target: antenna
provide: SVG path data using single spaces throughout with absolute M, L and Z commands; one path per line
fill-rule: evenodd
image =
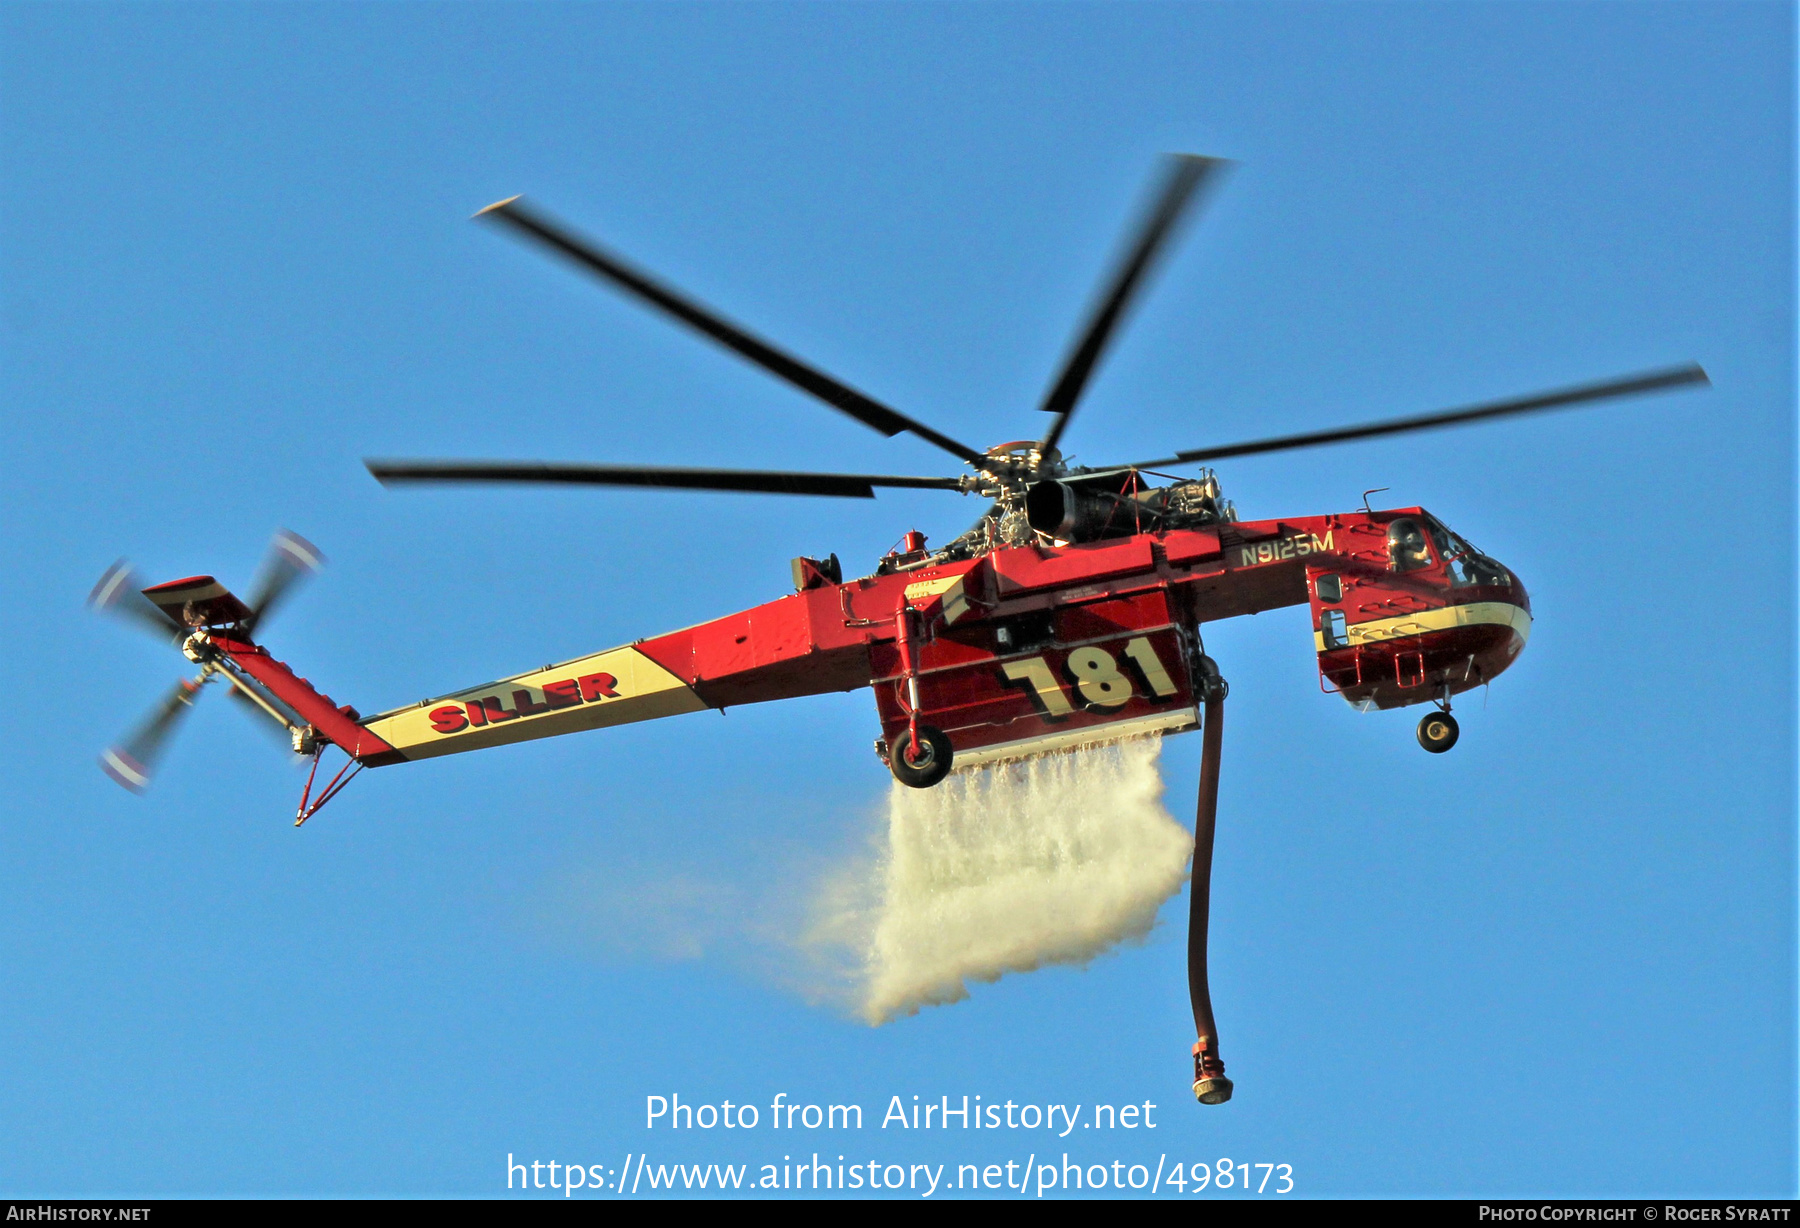
M 1374 488 L 1363 493 L 1363 505 L 1366 513 L 1372 514 L 1372 510 L 1369 505 L 1369 496 L 1375 493 L 1379 493 L 1392 489 L 1387 487 L 1381 488 Z

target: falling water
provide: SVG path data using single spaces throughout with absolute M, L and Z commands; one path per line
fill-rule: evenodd
M 1185 882 L 1192 838 L 1162 806 L 1163 785 L 1158 768 L 1160 738 L 1154 736 L 956 773 L 931 790 L 890 787 L 884 840 L 869 860 L 833 882 L 814 928 L 814 940 L 836 948 L 856 1013 L 874 1024 L 968 997 L 968 981 L 993 982 L 1006 972 L 1025 972 L 1050 964 L 1083 964 L 1123 941 L 1147 935 L 1160 908 Z

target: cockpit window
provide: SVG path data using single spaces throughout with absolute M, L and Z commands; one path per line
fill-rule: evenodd
M 1428 520 L 1428 528 L 1440 554 L 1448 563 L 1447 570 L 1452 586 L 1504 586 L 1511 582 L 1511 576 L 1502 565 L 1484 555 L 1455 534 L 1434 520 Z
M 1427 531 L 1440 559 L 1448 559 L 1452 553 L 1449 543 L 1452 536 L 1447 529 L 1433 518 L 1427 517 L 1425 521 L 1425 526 Z
M 1390 523 L 1387 535 L 1392 570 L 1404 572 L 1430 566 L 1432 562 L 1425 535 L 1418 521 L 1410 518 L 1399 518 Z

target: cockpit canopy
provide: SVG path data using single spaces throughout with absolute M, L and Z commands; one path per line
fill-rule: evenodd
M 1401 517 L 1390 522 L 1387 533 L 1390 567 L 1397 572 L 1408 572 L 1443 563 L 1454 587 L 1510 585 L 1514 580 L 1504 566 L 1484 555 L 1427 513 L 1419 517 Z

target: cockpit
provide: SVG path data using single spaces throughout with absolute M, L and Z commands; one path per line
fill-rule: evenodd
M 1507 569 L 1472 546 L 1429 514 L 1417 517 L 1408 516 L 1395 519 L 1388 525 L 1387 540 L 1391 569 L 1397 572 L 1409 572 L 1443 564 L 1452 587 L 1507 586 L 1515 583 Z

